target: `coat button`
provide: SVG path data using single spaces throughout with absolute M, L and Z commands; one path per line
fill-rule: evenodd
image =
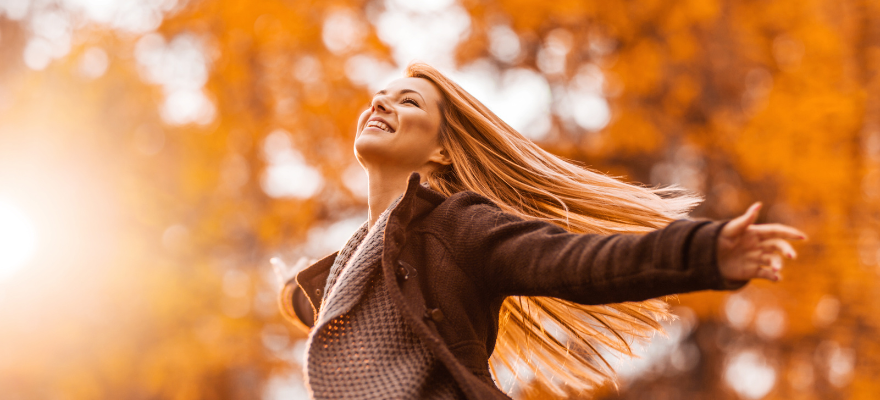
M 434 309 L 430 309 L 426 310 L 426 316 L 435 322 L 439 322 L 443 321 L 445 317 L 444 316 L 442 312 L 439 308 L 432 308 Z
M 320 297 L 321 295 L 322 297 L 323 292 L 321 288 L 317 288 L 315 291 L 315 294 Z
M 404 241 L 403 234 L 399 232 L 395 232 L 392 237 L 392 243 L 394 247 L 401 247 Z
M 396 274 L 399 280 L 407 280 L 409 277 L 409 273 L 405 265 L 402 261 L 398 261 L 398 267 L 396 270 Z

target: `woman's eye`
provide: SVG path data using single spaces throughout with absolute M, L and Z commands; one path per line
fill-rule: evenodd
M 418 107 L 418 103 L 414 100 L 410 98 L 405 98 L 403 101 L 403 103 L 410 103 Z

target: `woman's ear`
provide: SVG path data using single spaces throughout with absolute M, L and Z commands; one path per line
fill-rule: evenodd
M 451 165 L 452 161 L 448 151 L 445 148 L 438 146 L 433 154 L 429 157 L 429 161 L 437 163 L 443 165 Z

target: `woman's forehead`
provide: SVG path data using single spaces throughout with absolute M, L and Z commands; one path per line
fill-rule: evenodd
M 407 77 L 395 79 L 389 83 L 384 90 L 387 93 L 394 94 L 404 90 L 414 90 L 427 100 L 436 102 L 440 100 L 440 94 L 436 87 L 429 81 L 422 78 Z

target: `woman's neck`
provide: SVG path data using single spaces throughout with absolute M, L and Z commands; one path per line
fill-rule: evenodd
M 391 204 L 398 197 L 406 191 L 407 185 L 407 179 L 411 173 L 402 170 L 392 171 L 385 170 L 367 169 L 368 181 L 368 195 L 369 215 L 368 226 L 371 227 L 375 224 L 379 217 Z

